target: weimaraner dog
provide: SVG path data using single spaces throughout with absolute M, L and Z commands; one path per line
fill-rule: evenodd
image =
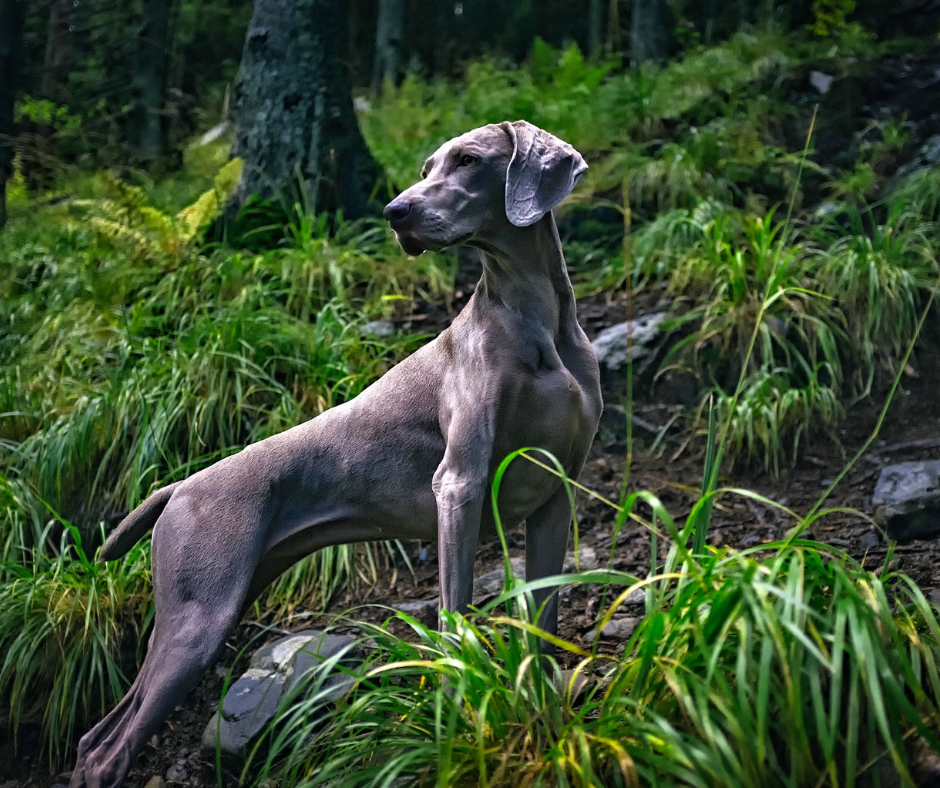
M 335 544 L 388 539 L 438 539 L 441 606 L 450 611 L 465 611 L 471 601 L 474 558 L 478 541 L 496 534 L 489 492 L 496 468 L 509 453 L 524 446 L 551 451 L 572 478 L 578 477 L 594 435 L 602 407 L 596 358 L 577 321 L 575 303 L 552 210 L 572 189 L 587 165 L 573 147 L 525 121 L 480 127 L 445 144 L 426 161 L 419 181 L 386 206 L 384 214 L 409 256 L 464 243 L 481 251 L 483 275 L 468 305 L 442 334 L 392 369 L 356 398 L 154 493 L 122 522 L 103 545 L 101 560 L 120 558 L 151 528 L 156 619 L 144 665 L 126 697 L 80 741 L 71 788 L 115 788 L 121 785 L 139 751 L 214 661 L 241 615 L 276 576 L 313 551 Z M 516 460 L 505 475 L 497 504 L 506 526 L 526 522 L 526 578 L 533 579 L 561 573 L 570 523 L 570 505 L 559 479 L 531 462 Z M 543 590 L 534 600 L 546 603 L 540 623 L 551 632 L 556 628 L 558 598 Z

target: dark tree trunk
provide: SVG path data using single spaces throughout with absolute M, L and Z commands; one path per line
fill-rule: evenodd
M 588 54 L 593 55 L 597 54 L 604 43 L 603 28 L 604 6 L 604 0 L 590 0 L 589 10 L 588 31 Z
M 403 38 L 403 0 L 379 0 L 379 8 L 376 32 L 375 57 L 373 65 L 372 87 L 376 92 L 380 92 L 385 81 L 397 85 L 400 69 Z
M 136 64 L 131 86 L 132 106 L 127 131 L 128 141 L 140 157 L 146 161 L 158 158 L 163 149 L 162 122 L 162 111 L 166 82 L 168 61 L 170 17 L 172 0 L 143 0 L 141 25 L 138 32 Z
M 12 146 L 13 136 L 15 88 L 26 10 L 26 0 L 0 0 L 0 228 L 6 223 L 7 214 L 6 205 L 6 183 L 12 172 L 13 150 Z
M 346 218 L 358 218 L 371 211 L 370 197 L 381 175 L 362 138 L 354 112 L 350 82 L 343 60 L 347 29 L 345 0 L 256 0 L 235 85 L 233 111 L 237 134 L 232 153 L 246 160 L 234 207 L 242 205 L 249 196 L 291 195 L 300 176 L 310 209 L 332 213 L 341 208 Z
M 71 16 L 72 16 L 73 0 L 51 0 L 47 29 L 46 46 L 41 91 L 44 96 L 57 102 L 64 103 L 68 100 L 67 82 Z
M 674 21 L 671 16 L 666 0 L 634 0 L 631 31 L 631 59 L 637 64 L 652 60 L 664 60 L 671 54 L 674 35 Z

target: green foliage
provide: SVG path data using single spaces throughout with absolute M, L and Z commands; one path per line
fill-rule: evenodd
M 441 634 L 400 613 L 393 617 L 413 631 L 408 641 L 392 636 L 386 627 L 367 628 L 376 647 L 328 724 L 311 739 L 308 726 L 326 691 L 315 682 L 311 697 L 287 710 L 270 731 L 268 755 L 259 757 L 256 785 L 273 776 L 294 785 L 400 785 L 749 786 L 857 785 L 886 761 L 910 781 L 904 740 L 914 731 L 935 739 L 929 728 L 940 720 L 940 629 L 936 610 L 910 580 L 900 575 L 876 575 L 822 545 L 806 541 L 763 546 L 769 557 L 712 548 L 695 558 L 685 547 L 691 528 L 679 531 L 656 497 L 644 492 L 628 499 L 619 521 L 642 499 L 654 509 L 652 527 L 663 526 L 673 542 L 663 570 L 642 580 L 609 570 L 565 576 L 565 583 L 602 583 L 617 596 L 598 619 L 603 627 L 632 591 L 646 589 L 645 615 L 618 658 L 545 634 L 531 624 L 525 594 L 536 585 L 517 585 L 471 617 L 447 616 L 449 630 Z M 545 635 L 576 664 L 565 674 L 554 658 L 543 655 L 538 635 Z M 512 615 L 498 614 L 508 603 Z
M 625 147 L 629 154 L 631 143 L 647 143 L 661 129 L 663 122 L 713 114 L 713 103 L 732 107 L 780 74 L 787 61 L 779 38 L 738 35 L 721 47 L 694 52 L 664 68 L 653 67 L 614 73 L 611 64 L 591 64 L 574 45 L 558 53 L 537 40 L 526 68 L 518 68 L 489 58 L 471 63 L 459 88 L 444 80 L 425 81 L 410 75 L 399 89 L 373 98 L 372 108 L 360 114 L 362 129 L 370 148 L 396 186 L 405 187 L 415 180 L 424 158 L 441 142 L 477 126 L 521 117 L 558 135 L 592 158 L 595 152 L 607 153 Z M 612 180 L 619 185 L 620 174 L 596 177 L 590 172 L 588 178 L 592 190 L 600 190 Z
M 848 18 L 854 13 L 856 5 L 855 0 L 813 0 L 813 8 L 814 20 L 810 28 L 815 35 L 822 37 L 827 37 L 836 35 L 843 31 L 848 24 Z
M 141 637 L 151 622 L 153 612 L 149 570 L 149 545 L 137 545 L 122 560 L 106 565 L 94 562 L 82 549 L 79 531 L 67 524 L 56 555 L 36 552 L 31 560 L 0 565 L 0 701 L 6 707 L 14 732 L 25 719 L 40 718 L 42 753 L 52 769 L 71 755 L 71 744 L 95 717 L 105 714 L 130 685 L 125 672 L 139 665 Z
M 139 503 L 149 492 L 356 395 L 421 340 L 413 337 L 377 338 L 362 331 L 366 319 L 390 316 L 418 290 L 433 298 L 447 294 L 452 275 L 440 255 L 408 260 L 378 222 L 339 224 L 296 210 L 289 226 L 276 228 L 285 243 L 258 253 L 218 243 L 200 248 L 199 237 L 237 181 L 239 162 L 224 166 L 211 189 L 177 215 L 156 207 L 148 191 L 111 179 L 105 197 L 94 194 L 81 204 L 84 221 L 64 221 L 58 205 L 15 220 L 0 239 L 0 482 L 0 698 L 14 724 L 35 712 L 45 720 L 41 739 L 51 762 L 62 763 L 75 731 L 120 696 L 126 685 L 122 671 L 131 669 L 150 603 L 146 585 L 147 541 L 123 561 L 105 567 L 86 560 L 79 544 L 96 545 L 102 524 Z M 320 608 L 336 591 L 375 579 L 377 554 L 371 548 L 344 546 L 323 550 L 295 566 L 265 598 L 261 616 L 302 604 Z
M 933 248 L 929 238 L 930 227 L 924 224 L 919 213 L 911 212 L 901 200 L 892 204 L 885 222 L 881 224 L 873 213 L 848 206 L 827 225 L 830 245 L 822 259 L 818 277 L 821 289 L 835 300 L 845 317 L 848 339 L 842 354 L 852 362 L 854 372 L 853 389 L 867 395 L 877 375 L 894 375 L 899 357 L 915 332 L 923 294 L 937 284 L 937 273 Z M 847 231 L 840 222 L 841 218 L 847 225 Z
M 81 126 L 82 120 L 80 116 L 72 113 L 67 106 L 61 105 L 46 99 L 33 98 L 26 93 L 16 104 L 14 108 L 14 119 L 18 123 L 30 122 L 51 127 L 57 131 L 75 131 Z
M 661 226 L 648 225 L 643 235 L 639 263 L 649 275 L 662 277 L 668 269 L 669 287 L 678 297 L 678 315 L 667 327 L 685 334 L 673 343 L 663 363 L 664 370 L 677 365 L 705 379 L 707 396 L 716 395 L 719 413 L 731 426 L 726 449 L 729 459 L 759 460 L 774 476 L 795 459 L 799 443 L 809 429 L 833 427 L 841 412 L 838 399 L 843 374 L 839 343 L 843 335 L 840 314 L 822 297 L 808 289 L 818 264 L 816 251 L 808 242 L 795 239 L 770 211 L 761 217 L 704 202 L 698 209 L 667 214 Z M 738 398 L 731 395 L 742 378 L 745 382 Z
M 244 162 L 236 157 L 223 166 L 215 176 L 213 186 L 174 216 L 148 204 L 144 189 L 125 183 L 105 173 L 101 175 L 101 190 L 106 196 L 102 198 L 72 201 L 70 207 L 79 211 L 82 220 L 94 230 L 100 240 L 123 247 L 142 260 L 158 257 L 168 257 L 177 261 L 210 224 L 216 220 L 237 188 Z

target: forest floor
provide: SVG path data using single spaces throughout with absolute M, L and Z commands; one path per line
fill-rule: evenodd
M 348 592 L 335 599 L 324 615 L 298 609 L 299 616 L 272 629 L 252 621 L 242 623 L 229 641 L 225 654 L 146 748 L 127 782 L 128 788 L 143 788 L 154 775 L 166 779 L 168 770 L 177 765 L 171 785 L 210 786 L 219 784 L 215 764 L 200 753 L 200 736 L 217 706 L 226 675 L 233 669 L 236 676 L 246 667 L 249 641 L 253 650 L 288 631 L 333 625 L 339 631 L 355 631 L 355 621 L 382 622 L 402 603 L 435 598 L 438 580 L 435 544 L 407 544 L 414 575 L 401 562 L 374 588 Z M 848 507 L 871 515 L 871 499 L 881 468 L 894 462 L 940 458 L 940 365 L 923 356 L 913 359 L 878 437 L 828 498 L 826 507 Z M 874 430 L 881 403 L 866 400 L 851 408 L 836 436 L 816 436 L 793 468 L 777 479 L 744 467 L 728 470 L 721 477 L 721 486 L 749 489 L 805 515 Z M 696 444 L 683 448 L 682 434 L 676 430 L 674 439 L 661 441 L 655 452 L 648 451 L 651 440 L 638 439 L 630 472 L 629 489 L 653 491 L 678 522 L 691 510 L 701 481 L 702 451 Z M 616 513 L 610 506 L 578 493 L 579 533 L 583 556 L 592 552 L 601 567 L 611 559 L 615 569 L 643 576 L 650 566 L 650 535 L 646 527 L 627 521 L 613 556 L 609 556 Z M 785 512 L 728 492 L 717 501 L 708 542 L 716 547 L 749 548 L 781 538 L 793 524 Z M 837 513 L 816 522 L 812 535 L 876 569 L 884 564 L 887 546 L 867 519 L 848 513 Z M 30 726 L 23 726 L 15 756 L 11 741 L 0 745 L 0 788 L 45 788 L 63 780 L 35 761 Z M 613 501 L 619 500 L 626 458 L 625 443 L 609 436 L 595 441 L 580 480 L 587 487 Z M 561 592 L 559 635 L 582 645 L 598 618 L 598 600 L 593 587 L 580 585 Z M 940 538 L 905 542 L 896 546 L 894 564 L 929 591 L 940 585 Z M 626 317 L 625 301 L 600 294 L 579 300 L 579 314 L 590 335 Z M 641 422 L 653 426 L 663 425 L 675 408 L 639 400 L 634 409 Z M 475 576 L 502 567 L 500 544 L 487 543 L 478 550 Z M 433 310 L 419 324 L 431 331 L 441 330 L 453 315 Z M 524 535 L 519 528 L 507 536 L 512 558 L 524 555 Z M 430 607 L 417 616 L 432 626 L 436 612 Z M 221 785 L 237 784 L 235 775 L 225 771 Z M 458 309 L 468 295 L 461 292 L 455 302 Z M 604 649 L 617 650 L 616 642 L 603 643 Z M 661 555 L 669 546 L 660 542 Z

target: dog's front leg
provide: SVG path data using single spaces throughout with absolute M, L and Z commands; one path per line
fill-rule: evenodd
M 486 491 L 485 480 L 454 478 L 452 474 L 445 472 L 435 490 L 438 509 L 438 542 L 441 609 L 465 614 L 472 599 L 473 573 L 475 554 L 479 536 L 481 514 Z
M 452 425 L 451 433 L 464 440 L 449 441 L 443 461 L 434 475 L 433 486 L 438 512 L 439 572 L 442 610 L 465 613 L 472 600 L 473 570 L 483 508 L 487 497 L 487 475 L 489 456 L 489 445 L 481 440 L 480 430 L 454 430 Z

